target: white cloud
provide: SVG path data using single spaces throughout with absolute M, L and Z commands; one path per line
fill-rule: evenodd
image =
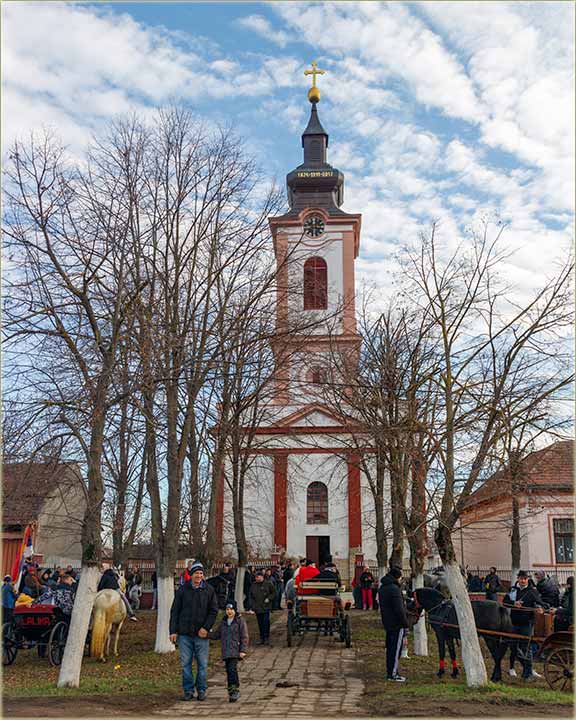
M 290 42 L 290 37 L 286 32 L 274 30 L 268 20 L 263 16 L 253 14 L 238 20 L 238 25 L 247 29 L 252 30 L 263 37 L 283 48 Z

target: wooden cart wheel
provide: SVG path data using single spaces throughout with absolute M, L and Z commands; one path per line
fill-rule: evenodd
M 292 646 L 293 630 L 293 615 L 290 611 L 288 614 L 287 623 L 287 646 L 290 647 Z
M 573 688 L 574 662 L 574 652 L 572 648 L 564 647 L 553 651 L 546 660 L 544 667 L 545 677 L 550 687 L 555 690 L 567 691 L 572 692 Z
M 50 634 L 47 647 L 48 653 L 48 658 L 51 665 L 56 667 L 60 665 L 62 661 L 68 633 L 68 623 L 61 621 L 55 624 Z
M 18 645 L 14 626 L 12 622 L 5 622 L 2 627 L 3 660 L 3 666 L 8 666 L 14 663 L 17 655 Z

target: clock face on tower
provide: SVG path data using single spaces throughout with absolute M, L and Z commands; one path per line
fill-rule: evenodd
M 315 214 L 308 217 L 304 223 L 304 230 L 305 234 L 311 237 L 318 237 L 323 234 L 325 228 L 325 224 L 323 218 L 319 215 Z

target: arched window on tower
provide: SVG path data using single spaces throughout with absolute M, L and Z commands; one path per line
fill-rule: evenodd
M 325 260 L 320 257 L 314 257 L 307 259 L 304 265 L 304 310 L 327 309 L 327 265 Z
M 315 481 L 308 486 L 307 493 L 307 524 L 328 524 L 328 492 L 327 487 L 323 482 Z

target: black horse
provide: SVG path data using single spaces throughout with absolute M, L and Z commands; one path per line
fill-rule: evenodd
M 459 673 L 457 664 L 454 640 L 460 638 L 457 615 L 453 602 L 445 599 L 443 595 L 435 589 L 427 588 L 422 588 L 414 591 L 412 600 L 408 602 L 407 608 L 410 615 L 419 617 L 423 609 L 428 612 L 429 621 L 436 635 L 439 652 L 439 666 L 438 677 L 442 677 L 445 672 L 445 649 L 447 645 L 452 663 L 452 677 L 457 677 Z M 494 633 L 513 633 L 509 609 L 494 601 L 482 600 L 471 601 L 477 628 Z M 491 634 L 484 634 L 479 630 L 479 636 L 483 638 L 495 663 L 491 678 L 494 683 L 502 680 L 501 663 L 510 644 L 504 637 Z

